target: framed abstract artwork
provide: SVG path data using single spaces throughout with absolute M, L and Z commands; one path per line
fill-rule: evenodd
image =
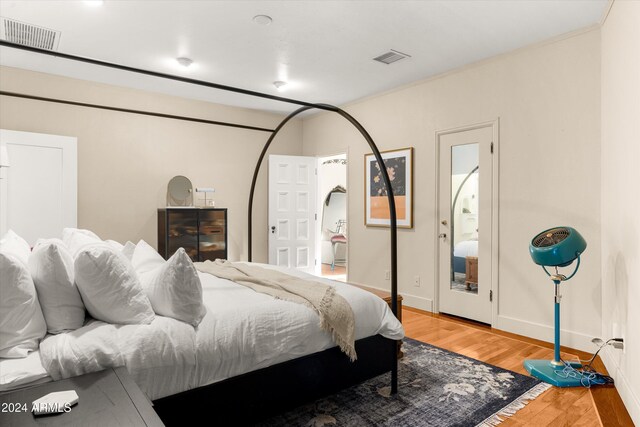
M 413 228 L 413 147 L 403 149 L 381 152 L 382 157 L 392 186 L 396 208 L 397 224 L 398 228 Z M 380 166 L 372 153 L 365 155 L 365 226 L 390 227 L 389 201 L 387 195 L 387 191 Z

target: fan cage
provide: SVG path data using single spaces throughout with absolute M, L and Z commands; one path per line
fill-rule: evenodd
M 567 238 L 570 234 L 570 230 L 566 228 L 555 228 L 542 233 L 534 238 L 532 243 L 534 247 L 548 247 L 553 246 L 561 242 Z

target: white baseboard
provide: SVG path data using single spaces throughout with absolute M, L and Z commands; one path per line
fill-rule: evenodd
M 419 309 L 430 312 L 433 312 L 433 300 L 428 298 L 420 297 L 404 293 L 401 293 L 403 300 L 403 306 L 406 306 Z
M 554 328 L 550 326 L 502 315 L 497 315 L 497 321 L 492 326 L 497 329 L 552 343 L 554 338 Z M 561 334 L 560 339 L 561 345 L 591 353 L 593 353 L 596 349 L 594 345 L 591 341 L 595 336 L 588 335 L 583 333 L 561 329 Z
M 634 423 L 640 426 L 640 399 L 634 393 L 624 373 L 620 368 L 614 355 L 613 352 L 621 352 L 608 346 L 601 351 L 600 355 L 610 376 L 614 379 L 616 388 L 622 400 Z M 634 362 L 627 360 L 629 364 Z

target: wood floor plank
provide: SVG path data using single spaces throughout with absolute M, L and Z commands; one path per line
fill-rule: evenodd
M 569 425 L 573 424 L 592 408 L 593 410 L 593 401 L 588 391 L 583 394 L 581 398 L 574 402 L 574 404 L 566 408 L 562 416 L 555 419 L 549 426 L 555 426 L 553 427 Z M 594 419 L 595 425 L 599 425 L 599 420 Z
M 602 426 L 602 423 L 599 421 L 597 412 L 593 406 L 589 410 L 573 423 L 572 425 L 576 427 L 593 427 Z
M 422 341 L 506 369 L 523 374 L 528 375 L 522 364 L 525 359 L 553 359 L 553 346 L 545 342 L 493 329 L 489 326 L 448 316 L 439 315 L 404 307 L 402 315 L 407 337 Z M 633 427 L 634 425 L 614 386 L 588 388 L 579 387 L 569 388 L 551 388 L 501 424 L 506 427 L 533 426 L 578 426 L 582 427 L 611 426 Z M 566 360 L 589 359 L 591 354 L 562 347 L 561 357 Z M 598 357 L 594 366 L 600 372 L 606 372 L 601 361 Z

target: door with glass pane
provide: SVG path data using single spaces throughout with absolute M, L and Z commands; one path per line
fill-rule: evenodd
M 439 154 L 439 199 L 438 204 L 439 294 L 438 311 L 486 323 L 491 323 L 491 294 L 492 184 L 492 150 L 493 128 L 489 126 L 438 134 Z

